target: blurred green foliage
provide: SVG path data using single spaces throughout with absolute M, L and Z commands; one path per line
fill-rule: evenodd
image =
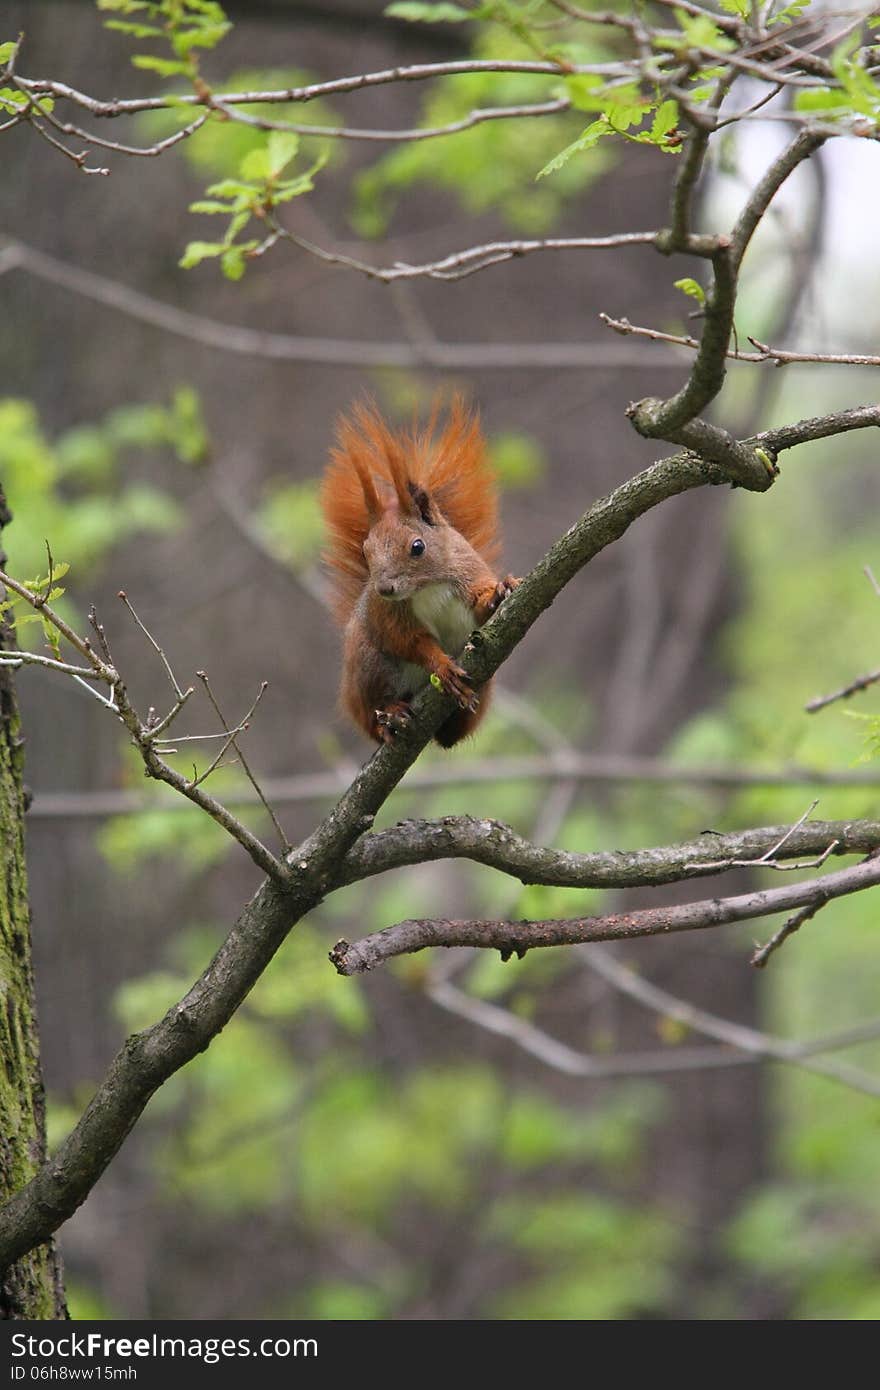
M 604 148 L 595 152 L 590 160 L 570 161 L 554 180 L 535 183 L 535 176 L 576 128 L 577 118 L 568 113 L 535 120 L 526 118 L 484 121 L 454 137 L 403 143 L 361 172 L 355 180 L 352 224 L 362 237 L 375 238 L 386 233 L 399 198 L 408 190 L 429 187 L 453 194 L 469 213 L 498 212 L 513 229 L 528 235 L 545 234 L 563 212 L 566 201 L 595 182 L 614 162 Z M 424 98 L 419 123 L 424 128 L 440 127 L 466 119 L 474 109 L 532 104 L 553 99 L 558 79 L 489 72 L 439 79 Z M 529 48 L 500 27 L 490 26 L 476 37 L 472 53 L 481 59 L 534 57 Z M 601 61 L 604 52 L 595 42 L 584 61 Z
M 124 469 L 132 451 L 157 448 L 171 449 L 182 463 L 197 463 L 204 455 L 207 444 L 197 398 L 189 388 L 180 387 L 169 406 L 133 405 L 116 408 L 101 421 L 72 427 L 50 442 L 31 403 L 20 399 L 0 399 L 0 474 L 14 521 L 3 533 L 12 572 L 21 576 L 46 571 L 46 541 L 55 555 L 80 570 L 95 566 L 113 546 L 138 533 L 167 533 L 180 524 L 180 511 L 167 493 L 147 483 L 127 483 Z

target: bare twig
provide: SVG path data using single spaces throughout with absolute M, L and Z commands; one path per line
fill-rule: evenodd
M 880 1081 L 865 1072 L 845 1064 L 811 1058 L 804 1052 L 802 1044 L 784 1041 L 738 1023 L 733 1023 L 683 1000 L 652 983 L 618 961 L 609 950 L 601 948 L 579 948 L 585 965 L 622 992 L 651 1010 L 673 1019 L 701 1034 L 715 1039 L 756 1058 L 783 1062 L 817 1074 L 827 1076 L 866 1094 L 880 1096 Z
M 680 1044 L 650 1051 L 597 1054 L 576 1050 L 521 1017 L 489 1001 L 471 996 L 450 983 L 442 982 L 425 991 L 432 1002 L 493 1035 L 502 1037 L 546 1066 L 562 1074 L 592 1080 L 626 1076 L 673 1075 L 677 1073 L 754 1065 L 770 1060 L 799 1066 L 805 1059 L 876 1038 L 880 1032 L 880 1023 L 876 1020 L 824 1037 L 797 1042 L 779 1039 L 706 1015 L 715 1037 L 721 1029 L 726 1035 L 717 1046 L 689 1047 Z M 699 1032 L 702 1012 L 668 994 L 663 1002 L 655 994 L 649 1006 Z M 861 1091 L 865 1082 L 873 1088 L 877 1084 L 867 1074 L 848 1068 L 822 1072 Z M 631 971 L 625 983 L 611 980 L 609 971 L 604 977 L 627 994 L 631 979 L 639 979 Z M 599 948 L 593 947 L 588 949 L 592 963 Z
M 563 113 L 571 109 L 571 101 L 563 96 L 546 102 L 490 108 L 478 108 L 459 119 L 440 126 L 391 130 L 341 126 L 325 126 L 275 120 L 246 113 L 234 106 L 226 106 L 223 99 L 214 97 L 212 105 L 223 112 L 233 121 L 263 130 L 281 130 L 309 137 L 385 143 L 408 143 L 444 137 L 465 131 L 486 122 L 511 119 L 532 118 Z
M 789 917 L 786 921 L 762 947 L 756 947 L 749 963 L 757 968 L 764 968 L 771 954 L 781 947 L 788 938 L 799 930 L 804 923 L 812 919 L 825 903 L 810 904 Z
M 729 347 L 726 354 L 729 360 L 756 364 L 771 363 L 778 365 L 793 364 L 836 364 L 852 366 L 880 366 L 880 357 L 863 354 L 841 354 L 818 352 L 804 352 L 775 348 L 761 343 L 753 337 L 748 337 L 758 350 L 752 353 Z M 690 335 L 675 334 L 632 324 L 625 317 L 615 318 L 600 312 L 597 318 L 620 336 L 633 336 L 683 347 L 693 351 L 699 348 L 699 340 Z
M 0 665 L 18 669 L 23 665 L 37 665 L 50 669 L 57 670 L 65 674 L 82 676 L 94 679 L 94 672 L 91 668 L 75 666 L 56 659 L 47 657 L 36 653 L 24 651 L 4 650 L 0 655 Z
M 810 700 L 804 707 L 805 711 L 811 713 L 816 712 L 839 700 L 848 699 L 853 695 L 866 689 L 880 681 L 880 670 L 858 677 L 842 688 L 827 695 Z
M 175 706 L 159 725 L 141 720 L 115 667 L 99 656 L 88 640 L 81 637 L 51 608 L 44 596 L 35 593 L 0 570 L 0 582 L 17 593 L 64 637 L 90 664 L 89 678 L 97 680 L 110 688 L 111 698 L 107 699 L 80 675 L 70 671 L 70 678 L 118 716 L 130 734 L 141 755 L 147 775 L 167 783 L 203 809 L 244 847 L 257 865 L 275 882 L 287 883 L 289 875 L 286 867 L 226 807 L 195 784 L 191 783 L 161 758 L 155 745 L 157 734 L 167 726 L 189 697 L 190 691 L 181 691 L 163 655 L 166 670 L 178 696 Z M 161 650 L 134 613 L 125 596 L 121 595 L 138 624 L 161 656 Z
M 201 670 L 196 673 L 203 684 L 209 699 L 226 732 L 231 734 L 230 740 L 237 752 L 241 766 L 264 808 L 270 817 L 280 840 L 283 850 L 286 854 L 291 847 L 279 820 L 247 762 L 241 749 L 235 738 L 235 734 L 247 727 L 247 723 L 269 685 L 264 681 L 261 685 L 260 690 L 252 706 L 238 730 L 230 731 L 227 722 L 211 687 L 206 672 Z
M 753 361 L 757 360 L 772 361 L 779 365 L 790 363 L 814 363 L 834 365 L 864 366 L 873 367 L 880 366 L 880 356 L 855 353 L 842 354 L 838 353 L 808 352 L 798 352 L 775 348 L 761 342 L 756 338 L 749 336 L 749 340 L 757 350 L 757 354 L 739 354 L 740 360 Z
M 184 697 L 183 692 L 175 676 L 168 660 L 164 652 L 137 614 L 131 604 L 125 591 L 119 590 L 118 596 L 150 644 L 160 657 L 178 701 L 182 701 Z
M 805 812 L 782 835 L 779 839 L 758 857 L 750 859 L 731 859 L 717 861 L 709 865 L 703 864 L 702 867 L 720 871 L 735 867 L 763 867 L 779 868 L 784 867 L 773 862 L 777 855 L 807 821 L 812 812 L 820 802 L 815 798 Z M 822 851 L 822 857 L 818 862 L 822 864 L 836 845 L 835 841 L 832 847 Z M 688 865 L 687 868 L 697 868 L 701 865 Z
M 419 278 L 427 278 L 447 281 L 458 280 L 498 264 L 537 252 L 610 249 L 633 245 L 654 245 L 658 234 L 654 232 L 622 233 L 601 237 L 549 238 L 486 243 L 422 264 L 397 263 L 389 267 L 377 266 L 339 252 L 330 251 L 273 222 L 271 236 L 264 245 L 278 239 L 286 240 L 325 263 L 357 271 L 372 279 L 388 283 Z
M 227 726 L 223 736 L 224 741 L 219 751 L 205 771 L 199 775 L 193 764 L 193 776 L 189 787 L 194 788 L 205 782 L 210 775 L 221 765 L 226 753 L 231 746 L 235 746 L 239 762 L 241 758 L 240 748 L 237 742 L 237 737 L 249 728 L 249 720 L 267 687 L 267 683 L 263 681 L 259 692 L 249 711 L 241 722 L 231 729 Z M 203 677 L 204 673 L 197 673 Z

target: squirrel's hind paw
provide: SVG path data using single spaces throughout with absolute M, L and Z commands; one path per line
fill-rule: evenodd
M 402 700 L 388 706 L 374 711 L 374 735 L 379 742 L 392 743 L 396 735 L 404 731 L 412 719 L 412 710 L 410 705 Z
M 437 678 L 443 690 L 454 697 L 461 709 L 473 711 L 476 707 L 478 698 L 464 670 L 456 663 L 449 660 L 442 670 L 436 671 Z

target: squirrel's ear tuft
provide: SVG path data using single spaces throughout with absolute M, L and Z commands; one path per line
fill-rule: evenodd
M 435 526 L 438 522 L 438 515 L 430 494 L 421 486 L 410 481 L 408 487 L 413 504 L 424 523 L 430 526 Z

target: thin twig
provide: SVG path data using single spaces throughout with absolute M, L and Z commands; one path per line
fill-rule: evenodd
M 778 365 L 791 364 L 824 364 L 875 367 L 880 366 L 880 357 L 863 354 L 840 354 L 820 352 L 803 352 L 775 348 L 759 342 L 756 338 L 749 336 L 748 340 L 759 350 L 752 353 L 729 347 L 726 354 L 729 360 L 757 364 L 774 363 Z M 626 317 L 616 318 L 600 312 L 597 318 L 620 336 L 633 336 L 683 347 L 693 351 L 699 348 L 699 340 L 690 335 L 675 334 L 632 324 Z
M 291 846 L 277 816 L 265 795 L 262 788 L 249 766 L 240 747 L 233 736 L 230 741 L 236 749 L 242 767 L 261 803 L 271 819 L 285 854 L 289 852 Z M 211 688 L 206 672 L 199 670 L 196 674 L 203 684 L 210 701 L 225 730 L 230 733 L 225 717 Z M 264 681 L 254 702 L 243 723 L 249 720 L 268 686 L 268 682 Z
M 657 238 L 657 232 L 620 233 L 602 237 L 547 238 L 486 243 L 422 264 L 397 263 L 390 267 L 377 266 L 339 252 L 330 251 L 273 222 L 271 234 L 264 245 L 269 245 L 279 238 L 289 242 L 325 263 L 357 271 L 372 279 L 388 283 L 400 280 L 427 278 L 448 281 L 461 279 L 495 265 L 536 252 L 609 249 L 633 245 L 654 245 Z
M 880 1097 L 880 1081 L 863 1071 L 844 1064 L 809 1058 L 804 1053 L 801 1045 L 774 1038 L 754 1029 L 721 1018 L 684 1000 L 653 984 L 617 960 L 611 952 L 603 948 L 581 948 L 579 952 L 585 964 L 620 991 L 655 1012 L 674 1019 L 697 1032 L 757 1057 L 783 1062 L 833 1079 L 863 1093 Z
M 128 610 L 137 625 L 161 659 L 175 694 L 179 703 L 184 699 L 184 693 L 179 685 L 168 660 L 163 650 L 138 616 L 130 602 L 125 591 L 119 590 L 118 597 Z
M 547 102 L 495 108 L 476 108 L 464 117 L 440 126 L 392 130 L 339 126 L 323 126 L 276 120 L 252 115 L 232 106 L 226 106 L 222 99 L 214 97 L 212 106 L 222 111 L 233 121 L 263 130 L 279 130 L 307 137 L 388 143 L 407 143 L 438 138 L 462 132 L 489 121 L 539 117 L 563 113 L 571 109 L 571 100 L 563 96 Z
M 86 151 L 78 153 L 71 150 L 61 141 L 57 139 L 35 117 L 29 117 L 29 125 L 48 143 L 65 155 L 85 175 L 109 176 L 110 170 L 106 167 L 89 167 L 86 162 L 88 156 Z
M 95 674 L 92 668 L 75 666 L 56 659 L 47 657 L 39 654 L 25 651 L 4 650 L 0 655 L 0 665 L 18 668 L 24 665 L 38 665 L 67 674 L 95 678 Z
M 880 670 L 856 678 L 843 688 L 822 697 L 816 697 L 803 706 L 806 712 L 814 713 L 837 701 L 846 699 L 880 681 Z
M 83 688 L 100 703 L 114 713 L 119 714 L 119 707 L 112 697 L 108 698 L 104 696 L 84 679 L 80 676 L 76 674 L 72 674 L 72 679 Z M 95 678 L 93 672 L 91 678 Z
M 781 947 L 788 938 L 799 930 L 804 923 L 812 919 L 825 904 L 820 903 L 807 906 L 792 915 L 786 921 L 762 947 L 756 947 L 749 964 L 757 968 L 764 968 L 771 954 Z
M 91 605 L 89 610 L 88 617 L 90 625 L 94 630 L 105 659 L 108 663 L 113 664 L 112 654 L 104 627 L 99 621 L 97 616 L 97 612 L 94 605 Z
M 220 764 L 230 746 L 234 746 L 239 759 L 243 761 L 241 751 L 236 741 L 239 734 L 248 729 L 250 720 L 268 686 L 267 682 L 263 681 L 251 706 L 241 721 L 234 728 L 230 728 L 217 703 L 209 684 L 205 671 L 197 671 L 197 676 L 205 687 L 214 708 L 224 726 L 225 740 L 219 752 L 205 772 L 200 775 L 195 775 L 190 784 L 193 788 L 204 782 Z

